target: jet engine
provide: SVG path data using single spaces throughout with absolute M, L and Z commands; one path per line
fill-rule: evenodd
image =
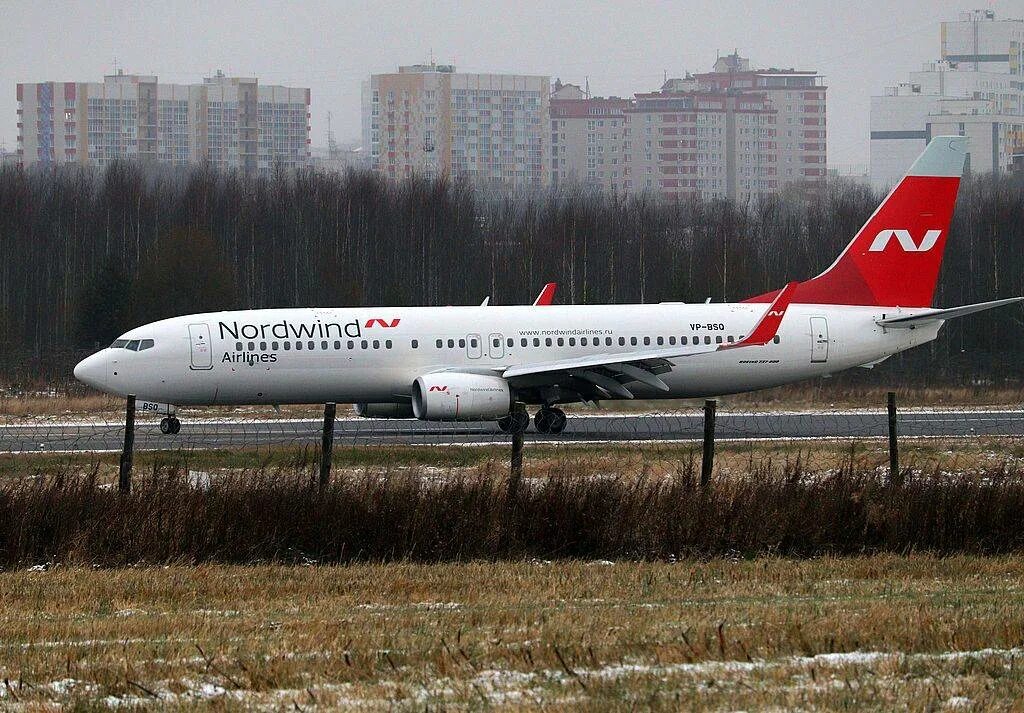
M 435 421 L 477 421 L 496 420 L 509 414 L 512 406 L 512 393 L 507 381 L 501 377 L 485 375 L 453 372 L 440 372 L 418 377 L 413 384 L 412 410 L 417 419 Z
M 415 417 L 410 403 L 356 403 L 355 408 L 356 414 L 361 417 L 366 418 L 397 419 L 411 419 Z

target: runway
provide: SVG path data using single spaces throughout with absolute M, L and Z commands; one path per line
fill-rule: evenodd
M 204 450 L 287 445 L 319 445 L 322 423 L 319 419 L 286 419 L 246 420 L 230 418 L 213 419 L 181 413 L 182 427 L 179 435 L 161 435 L 156 419 L 136 422 L 135 448 L 139 450 Z M 720 440 L 772 440 L 887 437 L 887 414 L 883 411 L 844 411 L 840 412 L 718 413 L 715 437 Z M 538 434 L 531 427 L 524 436 L 527 442 L 576 444 L 687 441 L 701 438 L 704 429 L 701 412 L 671 414 L 571 415 L 564 432 L 556 436 Z M 335 444 L 339 446 L 380 445 L 483 445 L 508 443 L 509 436 L 500 432 L 494 423 L 432 423 L 419 421 L 342 418 L 335 422 Z M 124 436 L 121 422 L 62 421 L 9 423 L 0 425 L 0 452 L 103 452 L 120 450 Z M 906 410 L 898 415 L 898 433 L 902 437 L 1024 436 L 1024 410 Z

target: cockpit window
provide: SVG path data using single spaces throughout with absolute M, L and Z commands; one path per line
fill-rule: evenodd
M 139 345 L 140 340 L 131 340 L 126 344 L 125 348 L 132 351 L 138 351 Z
M 111 344 L 109 348 L 115 349 L 120 348 L 124 348 L 128 344 L 128 340 L 122 339 L 117 339 Z
M 142 351 L 154 347 L 154 339 L 144 339 L 140 341 L 139 349 L 137 350 Z
M 109 348 L 114 349 L 119 349 L 121 348 L 133 351 L 142 351 L 153 347 L 155 343 L 153 339 L 136 339 L 132 340 L 118 339 L 111 344 Z

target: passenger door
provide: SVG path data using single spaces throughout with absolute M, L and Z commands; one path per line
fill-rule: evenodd
M 188 325 L 191 351 L 191 369 L 196 370 L 210 370 L 213 366 L 213 359 L 209 325 L 205 323 L 198 323 Z
M 482 349 L 481 336 L 478 334 L 468 334 L 466 342 L 467 356 L 471 359 L 479 359 L 482 355 Z
M 829 341 L 827 320 L 823 317 L 812 317 L 810 320 L 812 349 L 811 350 L 811 363 L 822 363 L 827 362 L 828 354 Z

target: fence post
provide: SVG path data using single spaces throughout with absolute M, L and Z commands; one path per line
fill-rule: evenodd
M 336 412 L 336 403 L 332 402 L 325 403 L 322 437 L 322 443 L 319 480 L 319 486 L 322 490 L 329 483 L 332 458 L 334 427 Z
M 131 480 L 133 459 L 136 396 L 130 393 L 126 398 L 125 421 L 125 428 L 122 453 L 120 457 L 118 490 L 122 493 L 129 493 L 131 488 Z
M 514 429 L 512 434 L 511 443 L 510 470 L 508 486 L 508 496 L 512 497 L 516 494 L 522 475 L 522 469 L 524 438 L 524 430 Z M 514 418 L 523 407 L 519 407 L 513 414 Z
M 701 487 L 706 488 L 710 483 L 713 467 L 715 445 L 714 440 L 715 436 L 716 400 L 708 399 L 704 405 L 704 428 L 701 479 Z
M 902 475 L 900 471 L 899 463 L 897 433 L 897 421 L 896 398 L 895 392 L 889 391 L 887 395 L 888 427 L 890 468 L 889 479 L 891 484 L 896 485 L 902 485 Z

